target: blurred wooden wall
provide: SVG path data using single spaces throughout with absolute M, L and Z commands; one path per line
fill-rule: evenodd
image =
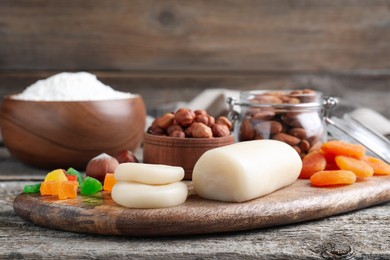
M 189 101 L 205 88 L 251 89 L 294 88 L 306 87 L 323 91 L 327 95 L 339 96 L 352 103 L 373 108 L 390 118 L 390 0 L 333 0 L 329 1 L 305 0 L 102 0 L 0 0 L 0 95 L 19 92 L 35 81 L 62 71 L 87 71 L 97 74 L 100 80 L 116 89 L 141 94 L 144 98 L 149 111 L 165 103 L 182 100 Z

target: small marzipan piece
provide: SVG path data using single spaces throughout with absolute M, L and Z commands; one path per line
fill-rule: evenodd
M 134 163 L 122 163 L 117 166 L 115 170 L 115 179 L 118 181 L 122 181 L 137 182 L 145 184 L 156 185 L 167 184 L 180 181 L 184 178 L 184 170 L 182 167 L 163 165 L 154 164 Z
M 208 199 L 232 202 L 241 202 L 253 199 L 270 193 L 276 190 L 289 185 L 296 181 L 300 173 L 302 166 L 302 162 L 298 153 L 290 146 L 284 142 L 273 140 L 255 140 L 253 141 L 241 142 L 226 146 L 217 148 L 210 150 L 203 154 L 194 166 L 192 179 L 195 191 L 201 197 Z
M 112 190 L 111 197 L 116 203 L 125 207 L 134 208 L 160 208 L 171 207 L 179 205 L 185 202 L 188 193 L 188 189 L 186 184 L 182 182 L 175 182 L 170 184 L 160 185 L 150 185 L 132 182 L 120 182 L 115 184 Z

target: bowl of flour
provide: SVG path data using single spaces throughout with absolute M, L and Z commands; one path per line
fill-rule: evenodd
M 4 144 L 13 156 L 24 163 L 37 167 L 50 169 L 57 168 L 76 167 L 83 170 L 89 160 L 99 154 L 104 153 L 114 155 L 123 150 L 135 151 L 141 143 L 145 126 L 146 110 L 142 97 L 139 95 L 117 91 L 99 81 L 95 75 L 85 72 L 68 73 L 64 72 L 52 76 L 46 79 L 40 80 L 29 86 L 21 93 L 4 97 L 0 112 L 0 124 Z

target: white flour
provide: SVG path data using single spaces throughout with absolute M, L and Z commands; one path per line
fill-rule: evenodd
M 72 73 L 64 72 L 52 76 L 46 79 L 38 81 L 28 87 L 20 94 L 13 96 L 14 99 L 42 101 L 80 101 L 101 100 L 124 99 L 134 96 L 132 94 L 123 92 L 116 91 L 98 80 L 95 75 L 85 72 L 80 72 Z

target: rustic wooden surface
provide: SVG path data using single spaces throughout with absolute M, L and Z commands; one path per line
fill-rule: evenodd
M 97 74 L 102 81 L 118 89 L 142 94 L 150 114 L 156 113 L 163 103 L 192 100 L 202 89 L 213 88 L 249 89 L 272 89 L 292 87 L 316 88 L 328 95 L 336 95 L 358 105 L 370 107 L 390 118 L 390 44 L 390 0 L 365 0 L 321 1 L 311 0 L 273 1 L 263 0 L 225 1 L 196 0 L 192 1 L 168 0 L 164 1 L 154 0 L 121 0 L 110 3 L 101 0 L 59 1 L 38 0 L 33 2 L 26 0 L 2 0 L 0 6 L 0 95 L 18 92 L 37 80 L 62 71 L 86 70 Z
M 2 40 L 0 46 L 1 67 L 5 70 L 70 70 L 82 68 L 89 70 L 124 70 L 139 71 L 146 70 L 165 71 L 169 70 L 216 71 L 329 71 L 340 72 L 344 71 L 389 69 L 390 14 L 389 1 L 377 0 L 368 1 L 360 0 L 326 1 L 306 0 L 294 0 L 287 3 L 282 0 L 270 1 L 266 0 L 222 1 L 195 0 L 183 2 L 179 0 L 160 1 L 156 0 L 138 1 L 119 0 L 112 3 L 100 0 L 89 0 L 75 1 L 61 0 L 54 2 L 46 0 L 31 2 L 27 0 L 1 0 L 0 5 L 0 19 Z
M 365 1 L 361 0 L 332 1 L 300 0 L 193 1 L 123 0 L 114 2 L 87 0 L 72 1 L 24 0 L 1 0 L 0 5 L 0 94 L 18 93 L 33 82 L 61 71 L 87 70 L 97 74 L 101 80 L 115 88 L 142 94 L 150 114 L 159 111 L 165 102 L 190 101 L 203 89 L 218 88 L 243 89 L 305 87 L 321 90 L 327 94 L 340 96 L 353 104 L 371 107 L 390 118 L 390 47 L 389 43 L 390 33 L 390 0 Z M 111 258 L 133 258 L 142 259 L 159 258 L 284 259 L 288 258 L 331 259 L 390 259 L 390 203 L 315 221 L 266 229 L 225 234 L 154 238 L 134 238 L 79 234 L 42 228 L 22 220 L 13 212 L 12 205 L 15 196 L 20 193 L 23 185 L 43 176 L 43 172 L 23 165 L 12 159 L 4 149 L 0 149 L 0 258 L 48 258 L 52 259 Z
M 167 237 L 146 237 L 142 238 L 83 234 L 50 229 L 38 226 L 23 220 L 16 215 L 13 209 L 13 203 L 16 196 L 20 194 L 24 185 L 34 183 L 34 179 L 44 178 L 44 172 L 23 165 L 11 158 L 3 147 L 0 154 L 0 259 L 24 258 L 37 259 L 78 259 L 105 258 L 116 259 L 121 258 L 150 259 L 154 258 L 165 259 L 213 259 L 217 258 L 230 259 L 332 259 L 390 259 L 390 202 L 356 211 L 312 221 L 264 229 L 217 234 Z
M 390 176 L 378 176 L 345 187 L 329 188 L 319 188 L 311 187 L 308 180 L 298 180 L 293 184 L 261 198 L 241 203 L 227 203 L 202 199 L 193 191 L 192 183 L 188 180 L 189 196 L 184 203 L 176 207 L 157 209 L 126 209 L 114 203 L 109 192 L 101 192 L 92 196 L 79 195 L 76 199 L 64 200 L 59 200 L 53 196 L 41 196 L 37 194 L 22 194 L 16 197 L 14 204 L 14 210 L 22 218 L 38 225 L 63 230 L 85 233 L 113 235 L 138 236 L 150 236 L 206 234 L 246 230 L 283 225 L 322 218 L 363 208 L 390 201 Z

